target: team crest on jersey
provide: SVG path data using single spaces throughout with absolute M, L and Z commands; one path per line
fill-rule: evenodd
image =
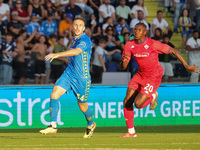
M 81 46 L 86 47 L 86 43 L 84 42 L 82 42 L 78 45 L 83 45 Z
M 147 44 L 143 47 L 146 49 L 150 48 L 149 47 Z
M 131 48 L 134 48 L 134 45 L 132 45 Z

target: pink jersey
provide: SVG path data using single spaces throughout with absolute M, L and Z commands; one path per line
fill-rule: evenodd
M 159 77 L 163 75 L 163 69 L 160 64 L 159 61 L 158 57 L 158 53 L 163 53 L 168 54 L 170 51 L 171 47 L 158 41 L 156 41 L 150 38 L 146 37 L 143 43 L 137 44 L 134 39 L 126 43 L 124 49 L 122 57 L 126 54 L 131 58 L 132 54 L 134 56 L 137 63 L 139 67 L 139 69 L 138 73 L 144 77 L 153 78 Z

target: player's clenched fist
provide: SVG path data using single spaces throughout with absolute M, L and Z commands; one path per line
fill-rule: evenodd
M 125 62 L 131 59 L 130 58 L 127 54 L 126 54 L 122 57 L 122 61 Z

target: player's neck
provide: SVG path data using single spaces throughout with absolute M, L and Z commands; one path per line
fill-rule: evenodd
M 138 44 L 140 44 L 145 41 L 146 37 L 142 37 L 141 39 L 135 39 L 135 42 Z
M 76 35 L 74 36 L 75 40 L 81 36 L 83 34 L 78 34 L 80 35 Z

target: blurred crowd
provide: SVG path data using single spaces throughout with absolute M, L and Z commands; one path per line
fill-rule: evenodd
M 152 22 L 147 22 L 148 15 L 148 11 L 143 0 L 0 0 L 0 85 L 15 84 L 25 84 L 27 78 L 34 79 L 35 84 L 46 84 L 55 83 L 62 73 L 66 68 L 70 58 L 60 58 L 56 59 L 51 62 L 45 61 L 45 56 L 50 53 L 55 53 L 65 51 L 70 49 L 71 42 L 73 35 L 73 21 L 75 17 L 80 16 L 84 18 L 86 26 L 85 32 L 91 39 L 93 44 L 92 47 L 91 69 L 92 83 L 102 83 L 102 72 L 115 72 L 120 71 L 120 62 L 124 46 L 129 40 L 134 39 L 133 32 L 134 28 L 137 23 L 142 22 L 147 26 L 147 34 L 146 36 L 170 45 L 171 47 L 175 46 L 169 42 L 173 34 L 180 32 L 183 40 L 182 48 L 180 51 L 188 50 L 191 63 L 195 63 L 197 66 L 200 65 L 200 43 L 198 30 L 200 26 L 200 0 L 165 0 L 165 7 L 164 11 L 167 11 L 174 16 L 174 27 L 170 27 L 168 23 L 163 17 L 163 10 L 155 10 L 155 17 Z M 160 55 L 159 60 L 164 69 L 164 75 L 163 80 L 164 82 L 167 75 L 167 81 L 172 82 L 174 74 L 172 65 L 169 63 L 172 58 L 168 55 Z M 132 77 L 138 69 L 137 62 L 132 58 L 127 71 L 131 72 Z M 192 82 L 198 82 L 198 75 L 194 73 L 189 80 Z M 198 60 L 193 60 L 198 58 Z

